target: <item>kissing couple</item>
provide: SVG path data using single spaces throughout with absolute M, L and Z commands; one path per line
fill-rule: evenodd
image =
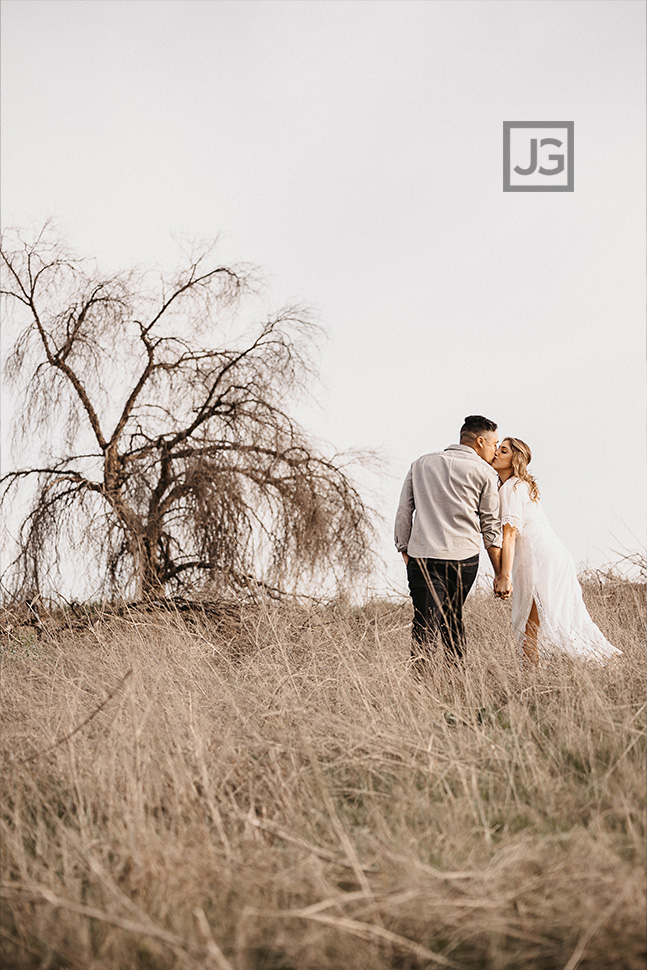
M 477 576 L 482 539 L 495 572 L 494 595 L 512 602 L 511 619 L 521 659 L 533 665 L 551 653 L 560 652 L 575 658 L 602 662 L 622 652 L 609 643 L 586 611 L 574 561 L 551 527 L 543 511 L 537 482 L 529 470 L 531 450 L 520 438 L 505 437 L 499 446 L 496 423 L 480 415 L 467 416 L 460 431 L 460 443 L 415 459 L 404 481 L 395 522 L 394 541 L 406 564 L 409 589 L 414 609 L 411 654 L 413 663 L 419 670 L 429 659 L 438 634 L 448 660 L 461 660 L 466 646 L 462 607 Z

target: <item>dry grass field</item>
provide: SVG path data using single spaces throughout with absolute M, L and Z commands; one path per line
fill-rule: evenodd
M 83 627 L 45 621 L 42 636 L 17 625 L 3 637 L 2 676 L 3 714 L 2 915 L 0 954 L 3 968 L 91 970 L 373 970 L 444 967 L 498 970 L 645 970 L 645 735 L 647 679 L 644 587 L 618 582 L 585 589 L 590 610 L 605 634 L 626 653 L 604 669 L 561 660 L 521 670 L 509 635 L 507 606 L 478 593 L 468 600 L 469 655 L 461 671 L 438 665 L 423 684 L 412 678 L 408 665 L 410 606 L 376 602 L 361 609 L 278 605 L 227 611 L 219 618 L 167 613 L 98 614 Z

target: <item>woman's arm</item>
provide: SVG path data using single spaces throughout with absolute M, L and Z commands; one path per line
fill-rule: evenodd
M 512 591 L 512 586 L 511 579 L 515 550 L 516 535 L 517 531 L 516 527 L 509 524 L 504 524 L 503 529 L 503 536 L 501 558 L 501 568 L 500 575 L 495 579 L 494 586 L 494 593 L 502 598 L 508 598 Z

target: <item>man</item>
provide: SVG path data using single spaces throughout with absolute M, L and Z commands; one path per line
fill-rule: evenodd
M 491 465 L 498 445 L 496 423 L 480 415 L 467 416 L 460 432 L 460 444 L 451 445 L 443 451 L 425 455 L 414 461 L 403 485 L 394 530 L 396 548 L 402 553 L 406 565 L 409 588 L 414 610 L 412 634 L 412 658 L 418 667 L 428 658 L 431 644 L 439 632 L 448 660 L 459 660 L 466 644 L 462 615 L 463 604 L 478 572 L 481 535 L 497 577 L 500 573 L 502 536 L 499 514 L 497 476 Z

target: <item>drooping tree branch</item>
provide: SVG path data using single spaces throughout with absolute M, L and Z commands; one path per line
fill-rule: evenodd
M 219 338 L 218 312 L 236 307 L 252 284 L 249 269 L 210 264 L 211 248 L 199 253 L 169 282 L 161 280 L 160 295 L 150 291 L 142 274 L 126 273 L 103 278 L 87 261 L 74 259 L 47 229 L 32 243 L 10 233 L 2 240 L 3 292 L 19 329 L 7 365 L 8 377 L 28 391 L 21 410 L 26 425 L 41 434 L 47 459 L 4 475 L 0 497 L 2 504 L 33 481 L 31 510 L 23 517 L 17 556 L 11 568 L 15 588 L 37 587 L 48 567 L 47 556 L 59 557 L 66 544 L 93 550 L 97 584 L 120 594 L 160 596 L 173 590 L 267 588 L 333 573 L 349 578 L 367 565 L 371 525 L 369 513 L 338 457 L 324 457 L 287 411 L 290 398 L 313 373 L 308 349 L 316 330 L 304 310 L 291 306 L 266 318 L 260 326 L 225 345 Z M 59 438 L 62 424 L 75 430 L 72 450 Z

